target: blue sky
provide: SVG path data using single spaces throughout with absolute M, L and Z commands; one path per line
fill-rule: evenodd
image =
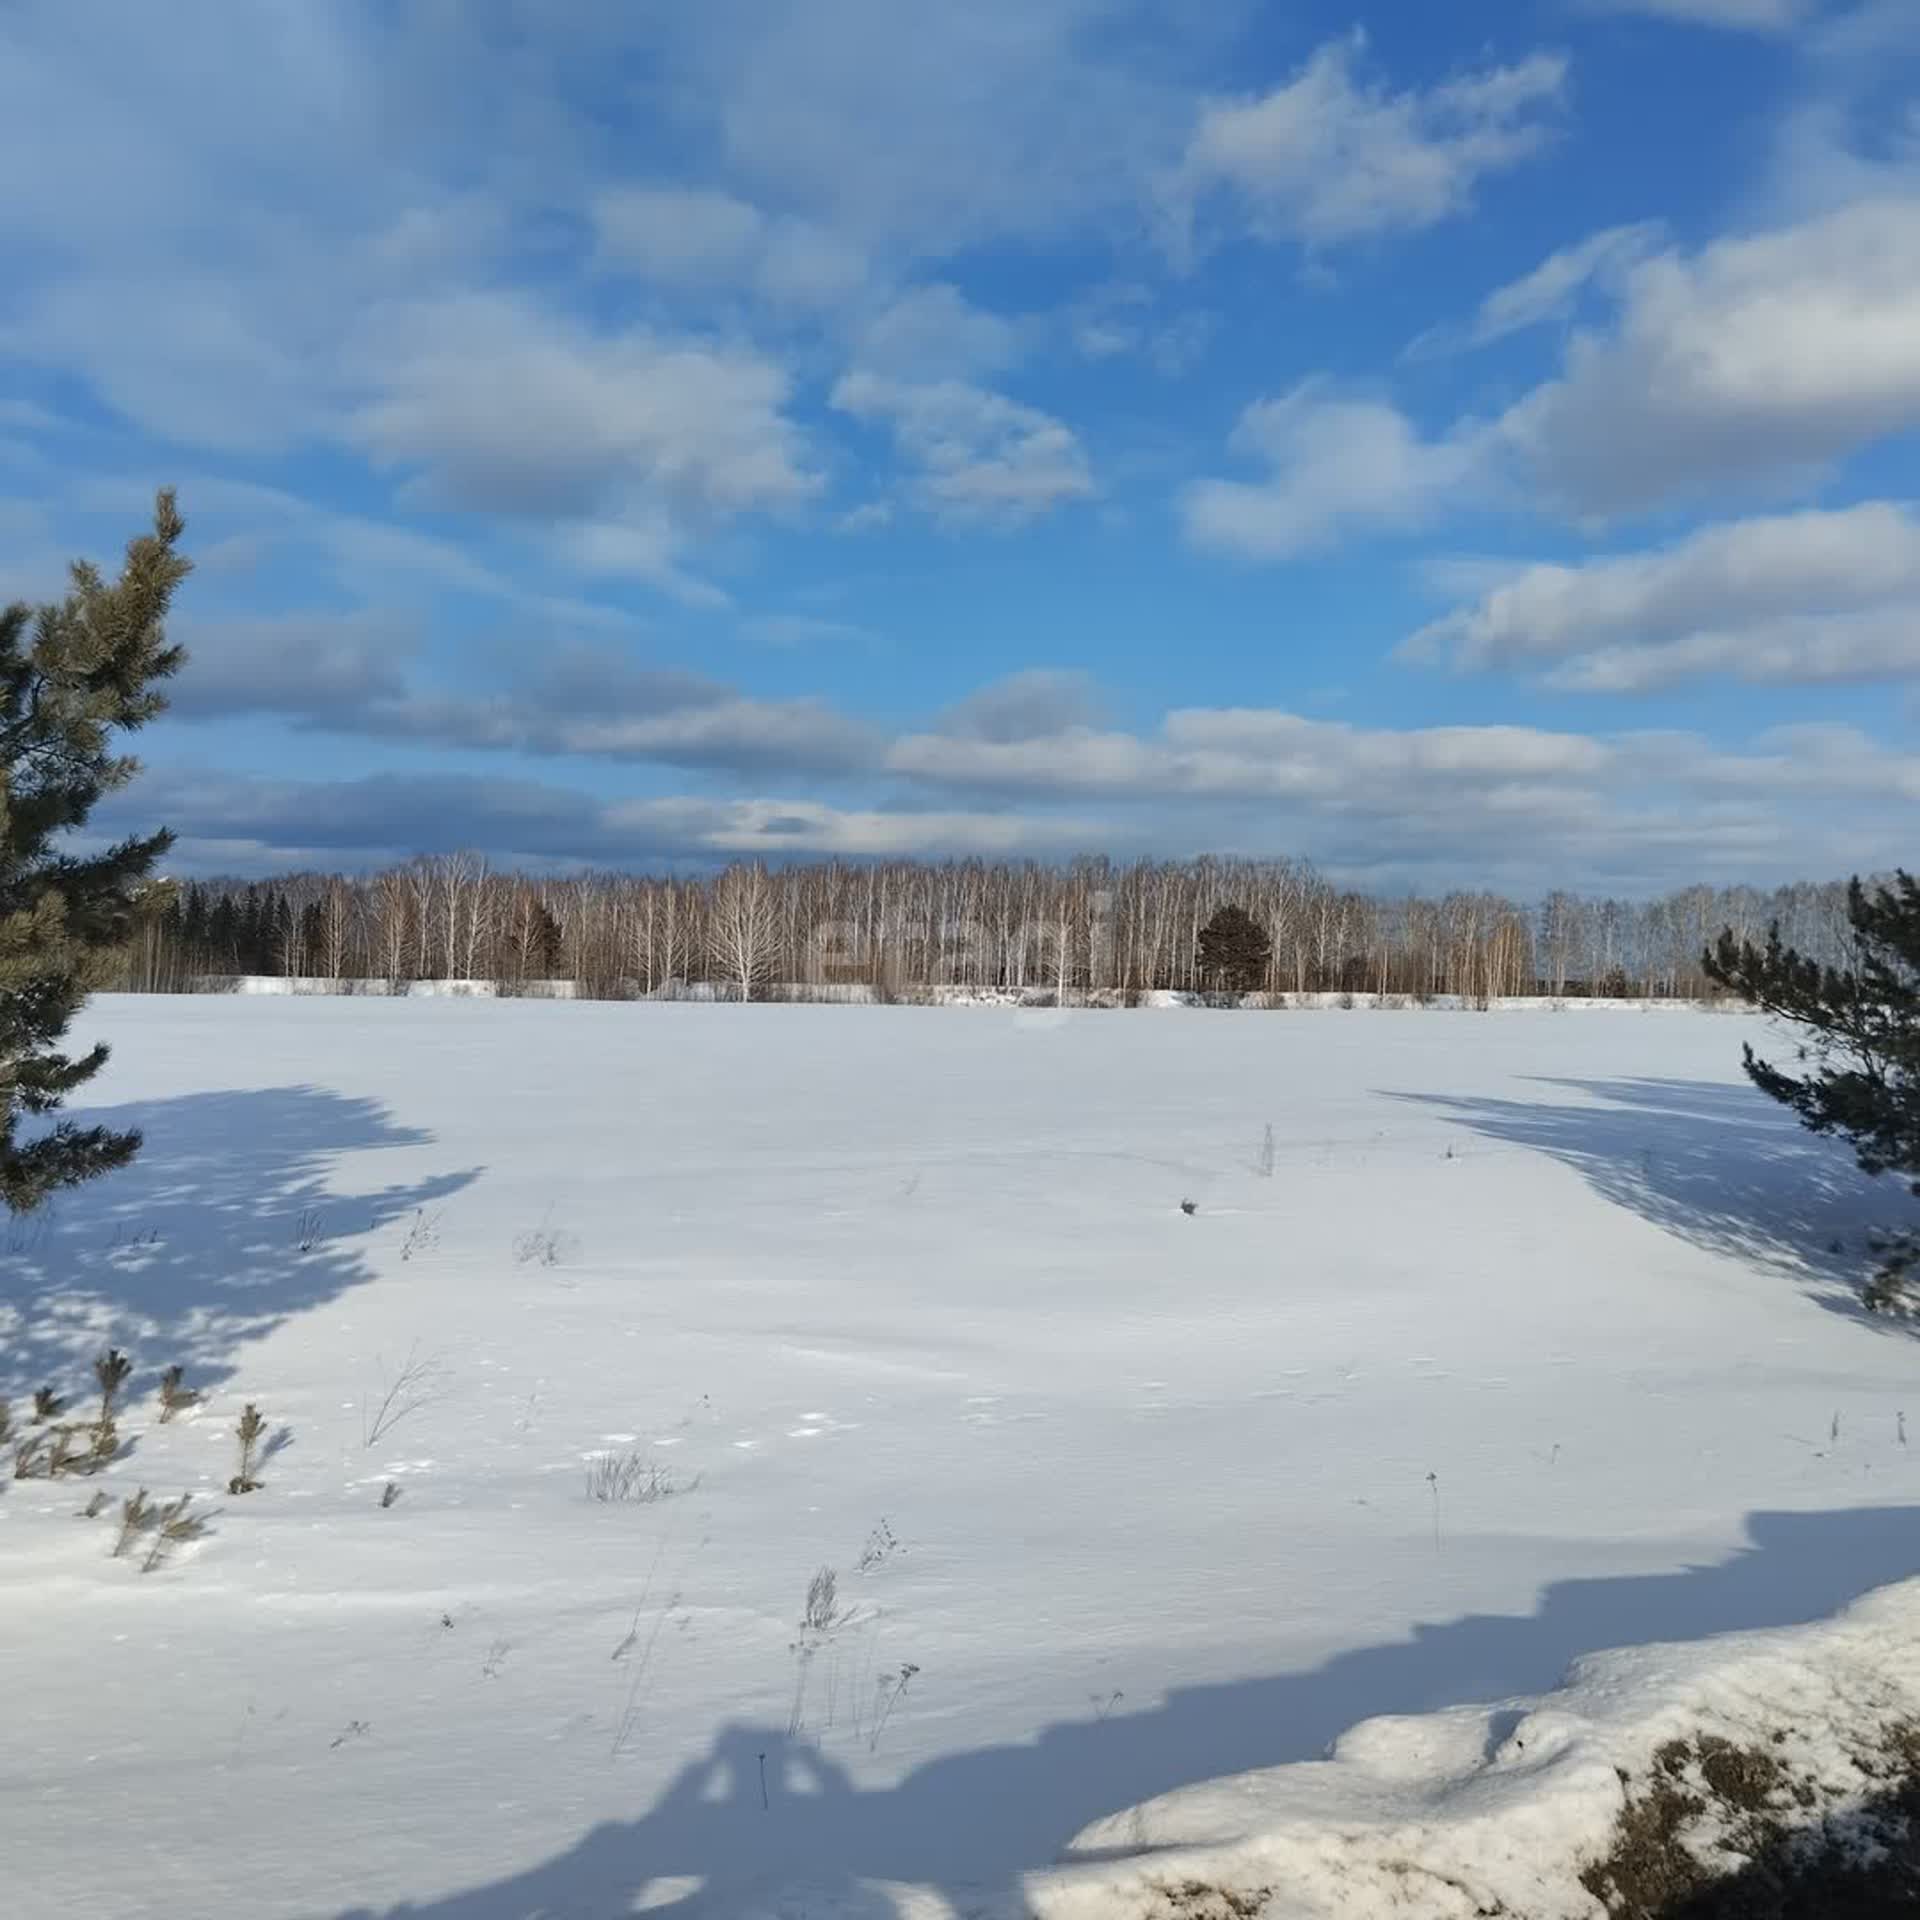
M 194 658 L 113 820 L 169 819 L 187 871 L 359 866 L 456 847 L 539 867 L 700 865 L 742 856 L 1304 854 L 1356 884 L 1649 890 L 1693 879 L 1770 881 L 1911 861 L 1920 806 L 1920 12 L 1905 0 L 1460 0 L 1445 6 L 1149 0 L 705 0 L 697 8 L 603 0 L 258 0 L 244 8 L 14 0 L 1 11 L 0 594 L 50 597 L 71 553 L 112 554 L 159 482 L 177 484 L 199 564 L 176 623 Z

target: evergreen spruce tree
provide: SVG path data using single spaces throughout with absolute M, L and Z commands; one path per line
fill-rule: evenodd
M 1264 928 L 1243 908 L 1229 904 L 1219 908 L 1199 934 L 1197 952 L 1198 967 L 1203 976 L 1228 991 L 1246 993 L 1260 988 L 1271 960 L 1271 942 Z
M 1920 1198 L 1920 882 L 1903 870 L 1890 884 L 1868 889 L 1856 877 L 1849 886 L 1848 911 L 1854 942 L 1854 962 L 1845 969 L 1824 966 L 1782 945 L 1776 924 L 1763 947 L 1724 934 L 1703 960 L 1709 978 L 1754 1006 L 1799 1029 L 1798 1073 L 1784 1071 L 1744 1048 L 1745 1071 L 1764 1092 L 1792 1109 L 1809 1130 L 1846 1139 L 1865 1173 L 1904 1175 Z M 1902 1307 L 1905 1277 L 1920 1260 L 1920 1244 L 1909 1237 L 1883 1249 L 1888 1259 L 1867 1294 L 1869 1305 Z
M 157 684 L 177 670 L 184 653 L 165 642 L 164 617 L 189 564 L 176 550 L 184 528 L 170 491 L 159 494 L 152 532 L 131 541 L 119 580 L 109 583 L 88 562 L 74 562 L 67 598 L 36 610 L 21 603 L 0 611 L 0 1209 L 30 1212 L 53 1192 L 124 1165 L 140 1147 L 139 1134 L 60 1123 L 22 1139 L 21 1122 L 54 1113 L 105 1061 L 104 1045 L 70 1057 L 59 1046 L 86 996 L 112 979 L 117 961 L 141 916 L 164 905 L 166 891 L 151 884 L 153 868 L 172 842 L 166 832 L 131 838 L 92 854 L 70 850 L 66 836 L 84 824 L 99 798 L 130 780 L 138 763 L 113 751 L 114 734 L 140 727 L 165 707 Z
M 238 910 L 230 892 L 222 891 L 216 896 L 207 916 L 207 971 L 215 973 L 232 973 L 241 971 L 238 961 L 240 930 Z

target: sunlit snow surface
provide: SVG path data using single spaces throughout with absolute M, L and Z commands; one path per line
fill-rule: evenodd
M 224 1920 L 398 1912 L 441 1920 L 671 1914 L 1133 1911 L 1184 1857 L 1139 1848 L 1206 1843 L 1265 1886 L 1287 1863 L 1248 1833 L 1325 1793 L 1451 1793 L 1518 1720 L 1459 1717 L 1278 1784 L 1225 1778 L 1317 1758 L 1354 1723 L 1542 1692 L 1594 1649 L 1791 1625 L 1920 1571 L 1920 1377 L 1913 1337 L 1853 1309 L 1868 1230 L 1912 1208 L 1745 1085 L 1745 1018 L 1676 1012 L 1053 1012 L 223 998 L 99 1001 L 77 1029 L 116 1048 L 82 1115 L 146 1130 L 140 1162 L 38 1220 L 0 1225 L 0 1383 L 19 1421 L 43 1380 L 86 1403 L 91 1355 L 112 1340 L 137 1359 L 121 1458 L 101 1479 L 0 1483 L 0 1881 L 22 1913 Z M 140 1486 L 216 1508 L 210 1533 L 149 1573 L 110 1552 L 119 1500 Z M 250 1399 L 281 1438 L 253 1494 L 231 1497 L 234 1418 Z M 647 1503 L 590 1500 L 590 1462 L 637 1452 L 667 1496 Z M 162 1427 L 154 1387 L 174 1361 L 206 1400 Z M 404 1413 L 367 1444 L 389 1387 L 412 1364 Z M 801 1623 L 819 1569 L 838 1574 L 824 1623 Z M 1047 1872 L 1084 1832 L 1099 1863 Z

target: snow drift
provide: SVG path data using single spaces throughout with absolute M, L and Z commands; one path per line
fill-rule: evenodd
M 1873 1862 L 1906 1832 L 1900 1794 L 1911 1791 L 1920 1761 L 1920 1580 L 1877 1592 L 1817 1626 L 1613 1651 L 1579 1661 L 1564 1689 L 1536 1698 L 1361 1724 L 1341 1739 L 1328 1759 L 1188 1788 L 1089 1827 L 1069 1851 L 1093 1862 L 1035 1878 L 1029 1897 L 1047 1920 L 1123 1920 L 1130 1915 L 1271 1913 L 1289 1920 L 1437 1920 L 1506 1913 L 1530 1920 L 1600 1920 L 1602 1898 L 1636 1890 L 1635 1874 L 1672 1884 L 1676 1895 L 1768 1860 Z M 1657 1828 L 1664 1856 L 1647 1860 L 1647 1828 Z

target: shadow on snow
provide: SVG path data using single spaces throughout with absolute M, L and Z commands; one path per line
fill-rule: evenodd
M 1874 1264 L 1867 1242 L 1870 1233 L 1914 1225 L 1913 1205 L 1896 1183 L 1876 1182 L 1860 1172 L 1844 1144 L 1809 1134 L 1792 1115 L 1750 1086 L 1653 1079 L 1541 1079 L 1530 1083 L 1578 1098 L 1568 1103 L 1393 1092 L 1387 1097 L 1431 1107 L 1485 1138 L 1545 1152 L 1581 1174 L 1599 1195 L 1694 1245 L 1794 1279 L 1822 1305 L 1887 1330 L 1901 1323 L 1867 1313 L 1859 1296 Z
M 140 1128 L 146 1143 L 131 1167 L 67 1193 L 36 1214 L 0 1223 L 0 1395 L 49 1383 L 81 1389 L 93 1356 L 110 1340 L 133 1352 L 137 1394 L 164 1365 L 178 1362 L 196 1387 L 218 1386 L 230 1373 L 237 1351 L 295 1314 L 331 1300 L 373 1276 L 357 1242 L 457 1193 L 476 1176 L 464 1171 L 350 1196 L 329 1186 L 335 1158 L 349 1152 L 428 1145 L 432 1136 L 395 1123 L 379 1103 L 309 1087 L 204 1093 L 71 1114 L 78 1123 Z
M 1548 1588 L 1529 1617 L 1472 1616 L 1444 1626 L 1418 1626 L 1409 1640 L 1342 1654 L 1311 1671 L 1175 1691 L 1153 1710 L 1049 1726 L 1030 1742 L 932 1759 L 892 1788 L 862 1789 L 839 1762 L 775 1727 L 724 1726 L 641 1819 L 596 1827 L 569 1849 L 503 1881 L 383 1911 L 382 1920 L 534 1920 L 628 1914 L 653 1893 L 646 1911 L 678 1920 L 714 1920 L 750 1911 L 831 1913 L 838 1920 L 891 1920 L 896 1908 L 876 1880 L 935 1888 L 963 1915 L 1020 1914 L 1020 1876 L 1059 1862 L 1073 1835 L 1095 1820 L 1194 1782 L 1320 1757 L 1334 1738 L 1362 1719 L 1549 1691 L 1581 1654 L 1649 1640 L 1688 1640 L 1730 1630 L 1784 1627 L 1822 1618 L 1873 1587 L 1920 1573 L 1920 1508 L 1749 1516 L 1747 1548 L 1722 1563 L 1668 1574 L 1568 1581 Z M 364 1907 L 340 1920 L 374 1920 Z

